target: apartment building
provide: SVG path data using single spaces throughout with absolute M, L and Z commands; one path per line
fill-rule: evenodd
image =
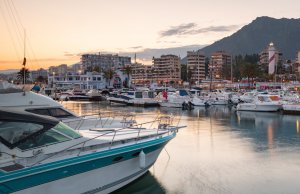
M 130 65 L 131 63 L 131 57 L 124 56 L 120 56 L 116 54 L 115 55 L 111 54 L 103 54 L 99 53 L 97 54 L 85 54 L 81 56 L 81 63 L 84 68 L 88 71 L 92 71 L 94 69 L 93 68 L 97 67 L 101 70 L 105 71 L 108 69 L 118 69 L 122 68 L 126 65 Z
M 189 77 L 191 83 L 198 83 L 198 84 L 203 80 L 205 79 L 205 57 L 203 53 L 199 51 L 188 51 L 187 54 L 187 67 L 188 75 L 190 75 L 190 79 Z
M 225 79 L 223 72 L 226 67 L 230 67 L 232 61 L 230 55 L 224 51 L 217 51 L 211 55 L 211 57 L 209 65 L 209 72 L 210 78 L 215 79 Z
M 179 56 L 168 54 L 170 55 L 163 55 L 159 58 L 154 58 L 154 56 L 152 60 L 154 71 L 153 69 L 154 73 L 153 77 L 157 82 L 161 83 L 162 82 L 168 83 L 171 81 L 175 82 L 179 82 L 181 79 L 180 57 L 177 57 Z
M 154 81 L 154 71 L 153 66 L 149 65 L 144 65 L 140 63 L 135 63 L 131 65 L 132 70 L 131 77 L 131 82 L 135 84 L 143 84 L 150 83 Z
M 58 66 L 50 66 L 48 70 L 48 73 L 51 75 L 64 75 L 68 73 L 68 66 L 66 64 L 62 64 Z

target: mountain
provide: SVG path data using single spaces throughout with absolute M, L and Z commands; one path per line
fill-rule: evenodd
M 215 51 L 223 50 L 227 52 L 232 55 L 245 54 L 255 54 L 260 53 L 263 49 L 267 47 L 270 42 L 273 42 L 275 46 L 279 51 L 283 53 L 283 59 L 295 59 L 298 51 L 300 51 L 300 19 L 286 19 L 288 18 L 277 19 L 264 16 L 265 17 L 259 17 L 257 18 L 249 24 L 243 27 L 235 33 L 201 49 L 200 50 L 204 52 L 206 56 L 210 56 Z
M 6 70 L 0 70 L 0 74 L 9 74 L 16 73 L 20 70 L 14 69 L 8 69 Z

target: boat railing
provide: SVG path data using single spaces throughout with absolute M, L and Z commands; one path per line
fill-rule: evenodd
M 186 126 L 179 126 L 180 118 L 178 119 L 177 126 L 171 125 L 174 120 L 174 116 L 156 116 L 155 120 L 139 123 L 134 124 L 130 127 L 125 127 L 114 129 L 107 130 L 103 130 L 99 129 L 100 130 L 91 129 L 91 131 L 97 131 L 101 133 L 96 136 L 75 144 L 57 152 L 49 155 L 29 166 L 34 166 L 40 164 L 44 161 L 58 155 L 63 152 L 74 149 L 78 149 L 79 151 L 77 155 L 78 157 L 85 149 L 87 143 L 93 140 L 100 138 L 104 138 L 111 137 L 111 140 L 108 139 L 107 143 L 108 143 L 107 147 L 109 151 L 115 143 L 123 143 L 127 140 L 133 141 L 133 143 L 138 143 L 141 139 L 146 138 L 160 138 L 164 135 L 170 135 L 176 133 L 180 128 L 184 128 Z M 133 135 L 129 138 L 125 139 L 116 139 L 119 133 L 124 132 L 126 130 L 133 130 L 133 132 L 129 131 Z M 143 134 L 143 130 L 147 131 L 147 128 L 143 128 L 143 126 L 149 124 L 153 125 L 153 123 L 158 123 L 158 127 L 150 129 L 148 130 L 157 130 L 150 133 L 148 131 Z M 91 146 L 91 147 L 95 148 L 95 145 Z M 134 136 L 135 132 L 137 136 Z M 82 145 L 79 147 L 77 146 Z
M 119 113 L 111 112 L 101 112 L 99 113 L 90 114 L 86 115 L 82 115 L 78 117 L 70 119 L 63 120 L 64 123 L 68 125 L 73 127 L 75 130 L 79 130 L 83 125 L 85 122 L 94 121 L 92 120 L 96 121 L 93 126 L 94 128 L 99 127 L 97 126 L 103 127 L 108 124 L 112 124 L 113 121 L 117 118 L 121 118 L 121 123 L 123 128 L 124 127 L 130 126 L 130 125 L 135 123 L 135 118 L 136 120 L 135 114 L 129 113 L 123 113 L 117 112 Z

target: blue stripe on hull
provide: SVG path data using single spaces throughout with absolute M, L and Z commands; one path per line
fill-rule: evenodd
M 79 156 L 75 158 L 67 159 L 38 166 L 24 169 L 8 173 L 5 175 L 0 177 L 0 193 L 10 193 L 36 186 L 42 184 L 71 176 L 89 171 L 100 168 L 120 162 L 131 159 L 138 156 L 133 154 L 139 151 L 143 150 L 146 154 L 154 151 L 165 146 L 166 143 L 176 135 L 174 135 L 142 143 L 138 143 L 136 144 L 113 149 L 97 153 L 88 154 L 83 156 Z M 119 156 L 123 156 L 122 160 L 118 161 L 112 161 Z

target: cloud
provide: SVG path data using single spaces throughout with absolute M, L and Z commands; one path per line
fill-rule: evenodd
M 178 36 L 187 35 L 193 35 L 206 33 L 213 32 L 226 32 L 231 31 L 236 29 L 241 25 L 230 25 L 224 26 L 226 25 L 218 26 L 211 26 L 203 28 L 198 28 L 196 23 L 190 23 L 188 24 L 182 24 L 178 26 L 174 26 L 170 27 L 170 29 L 163 31 L 160 32 L 160 37 Z
M 160 36 L 163 37 L 178 35 L 180 35 L 184 34 L 189 31 L 193 28 L 197 26 L 195 23 L 190 23 L 186 24 L 182 24 L 178 26 L 171 26 L 170 29 L 163 31 L 160 32 Z
M 198 50 L 206 46 L 207 45 L 186 45 L 188 46 L 184 46 L 165 48 L 145 48 L 142 50 L 135 52 L 119 52 L 119 55 L 124 56 L 130 56 L 133 60 L 134 58 L 135 53 L 136 54 L 138 61 L 139 61 L 145 64 L 151 64 L 152 60 L 152 57 L 160 57 L 161 55 L 172 54 L 179 56 L 182 58 L 186 56 L 187 52 L 187 51 Z
M 132 47 L 129 48 L 133 49 L 140 49 L 144 47 L 141 46 L 136 46 Z

